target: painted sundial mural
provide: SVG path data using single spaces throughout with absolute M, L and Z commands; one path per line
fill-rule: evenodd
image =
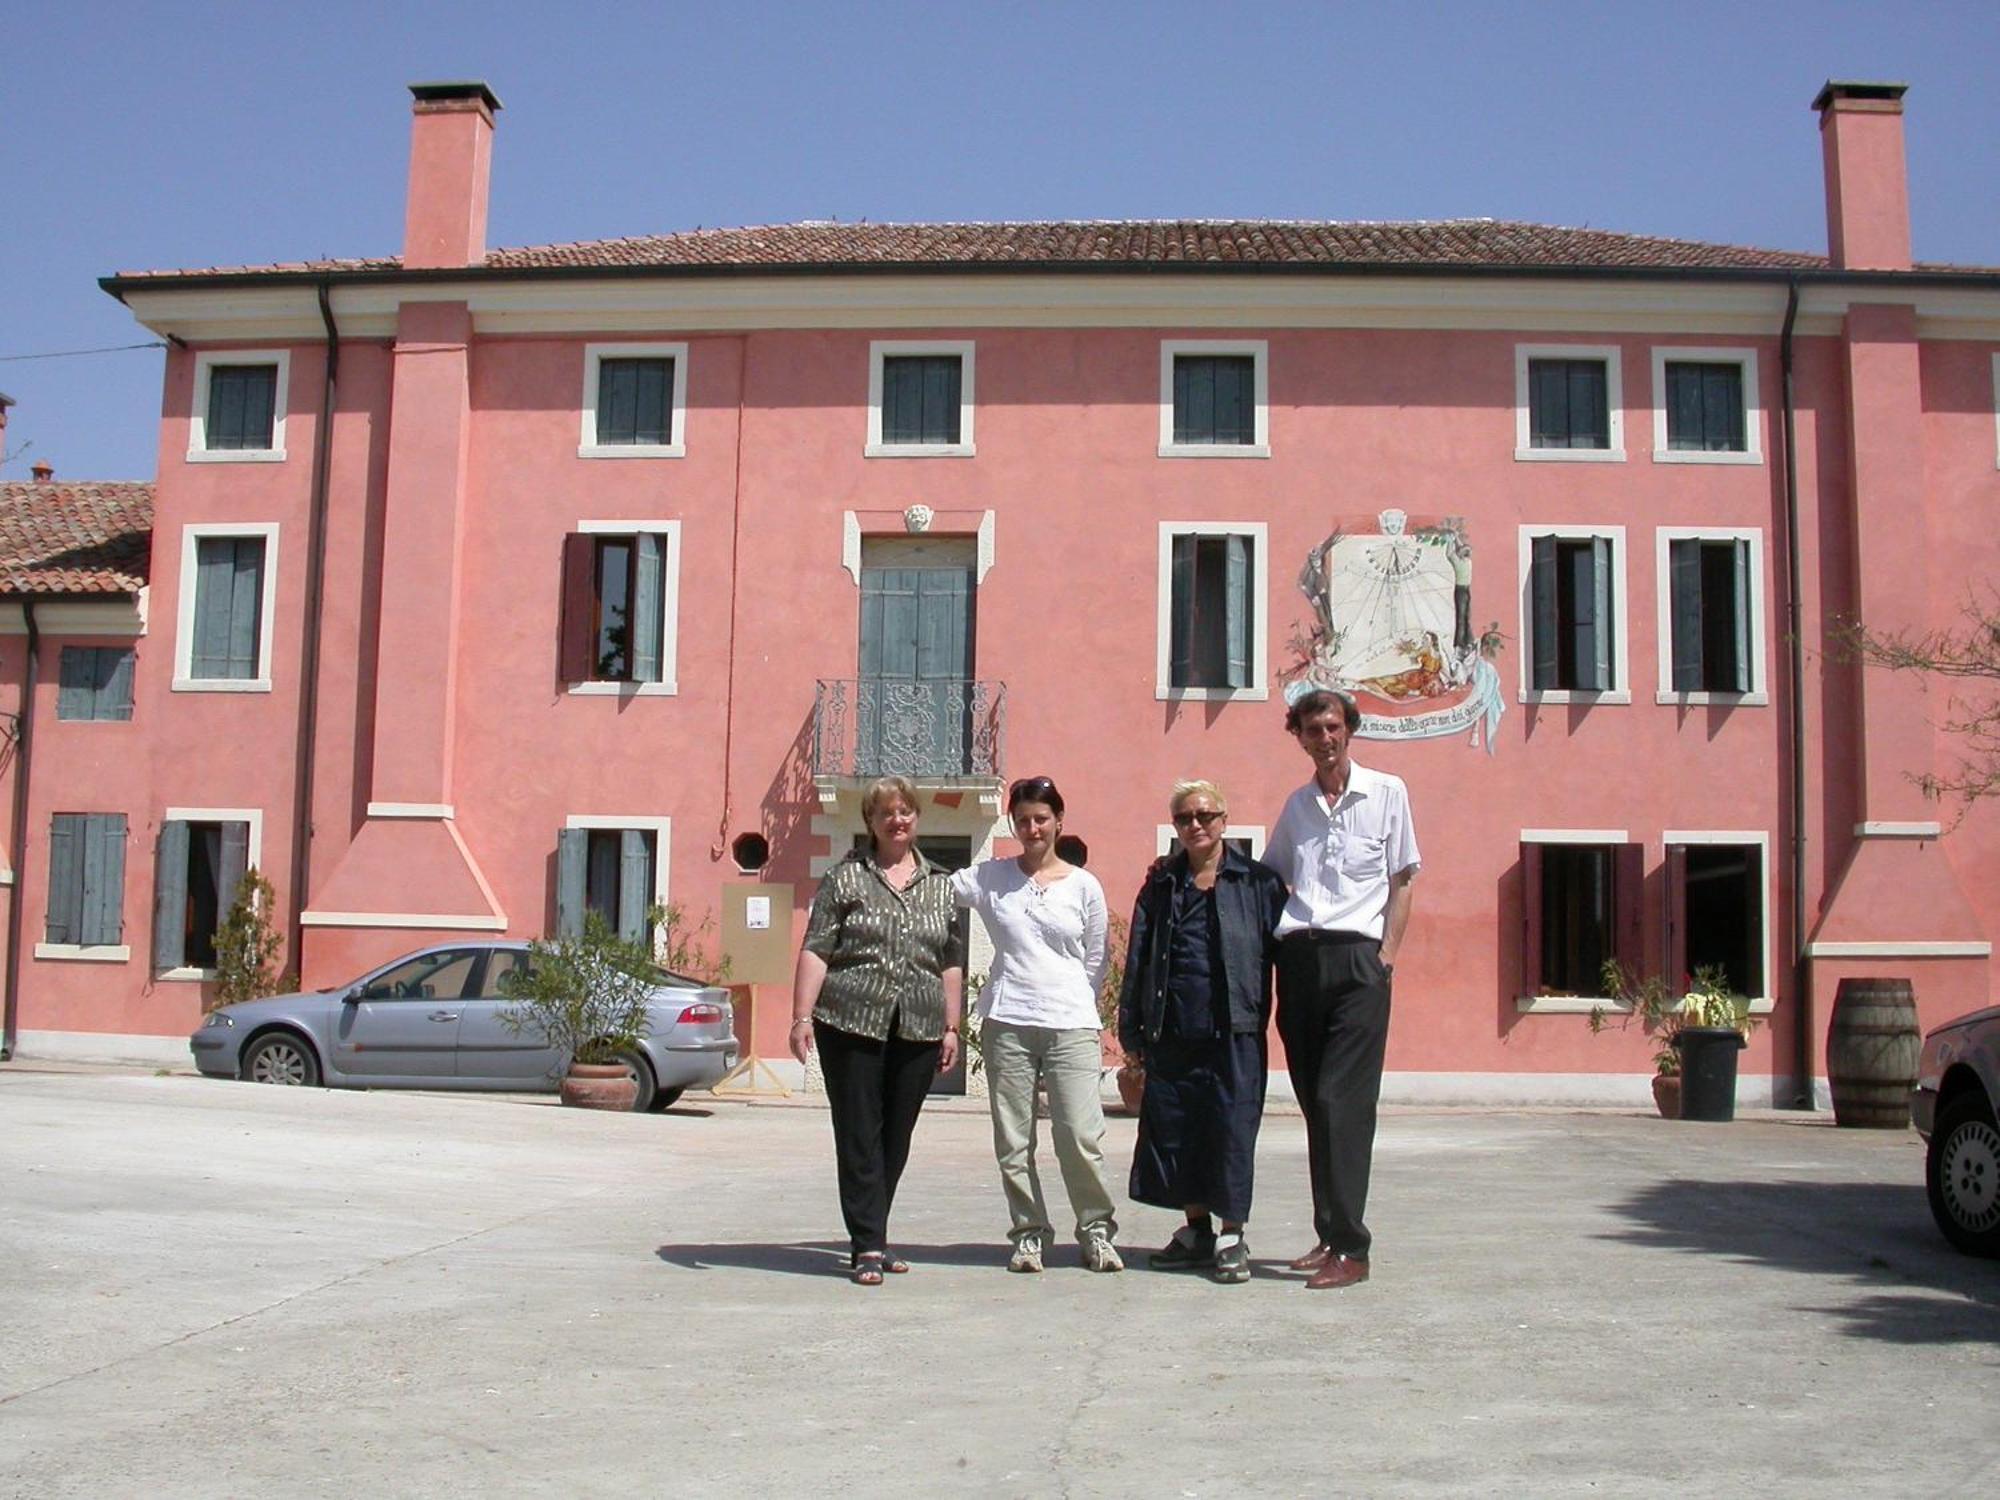
M 1490 752 L 1504 705 L 1494 660 L 1503 642 L 1497 622 L 1474 629 L 1471 597 L 1473 554 L 1464 517 L 1450 516 L 1414 524 L 1404 511 L 1392 508 L 1364 521 L 1344 522 L 1309 553 L 1298 582 L 1316 617 L 1309 631 L 1293 631 L 1294 666 L 1282 676 L 1288 701 L 1315 687 L 1353 693 L 1362 711 L 1361 737 L 1414 740 L 1463 733 Z

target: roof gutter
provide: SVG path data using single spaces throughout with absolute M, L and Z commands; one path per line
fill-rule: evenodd
M 9 894 L 7 924 L 7 950 L 4 974 L 4 1015 L 0 1017 L 0 1061 L 12 1060 L 16 1052 L 25 880 L 25 864 L 34 700 L 38 689 L 40 636 L 35 613 L 35 600 L 28 598 L 21 601 L 26 633 L 26 664 L 18 724 L 12 810 L 13 823 L 9 857 L 13 883 Z
M 1780 338 L 1782 394 L 1782 467 L 1785 501 L 1786 569 L 1786 611 L 1790 686 L 1788 706 L 1791 772 L 1789 873 L 1791 886 L 1792 981 L 1796 999 L 1795 1060 L 1799 1092 L 1794 1107 L 1810 1110 L 1814 1107 L 1813 1041 L 1815 1032 L 1811 966 L 1807 957 L 1807 911 L 1806 888 L 1808 841 L 1806 820 L 1805 649 L 1801 618 L 1802 568 L 1795 420 L 1794 335 L 1800 288 L 1796 278 L 1790 283 Z
M 330 453 L 341 338 L 332 312 L 330 280 L 322 277 L 316 288 L 318 307 L 326 330 L 327 348 L 321 405 L 315 438 L 310 500 L 306 592 L 303 620 L 290 884 L 291 894 L 287 957 L 294 976 L 303 975 L 303 918 L 309 887 L 319 678 L 318 673 L 324 609 L 324 562 L 330 482 Z

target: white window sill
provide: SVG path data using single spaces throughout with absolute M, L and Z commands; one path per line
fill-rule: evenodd
M 1628 704 L 1632 701 L 1629 689 L 1596 691 L 1580 690 L 1529 690 L 1522 691 L 1519 701 L 1525 704 L 1604 704 L 1617 705 Z
M 685 457 L 685 443 L 663 445 L 641 444 L 580 444 L 577 451 L 579 458 L 592 459 L 677 459 Z
M 1760 452 L 1655 449 L 1653 456 L 1655 463 L 1680 464 L 1747 465 L 1761 465 L 1763 460 Z
M 1697 691 L 1679 692 L 1663 690 L 1656 693 L 1656 702 L 1661 705 L 1700 706 L 1710 705 L 1743 706 L 1768 706 L 1768 695 L 1761 691 L 1745 693 L 1718 691 Z
M 199 679 L 177 676 L 172 680 L 171 689 L 175 692 L 259 693 L 268 693 L 272 691 L 272 680 L 268 677 L 249 679 Z
M 157 982 L 211 982 L 217 978 L 217 970 L 185 967 L 181 967 L 159 972 L 155 977 Z
M 1234 700 L 1260 702 L 1269 700 L 1269 689 L 1264 687 L 1223 688 L 1213 687 L 1183 687 L 1156 683 L 1155 701 L 1225 702 Z
M 1626 461 L 1625 451 L 1616 449 L 1601 449 L 1517 448 L 1514 455 L 1516 462 L 1597 463 L 1622 463 Z
M 566 692 L 573 696 L 607 696 L 633 697 L 672 696 L 677 695 L 677 683 L 670 681 L 636 683 L 620 681 L 588 681 L 569 685 Z
M 186 461 L 190 463 L 272 463 L 285 462 L 287 455 L 284 449 L 190 449 L 186 452 Z
M 38 959 L 101 962 L 128 962 L 131 955 L 128 945 L 89 945 L 36 943 L 33 955 Z
M 1609 1016 L 1630 1016 L 1633 1008 L 1629 1003 L 1606 997 L 1544 995 L 1540 996 L 1519 996 L 1516 1000 L 1517 1012 L 1523 1014 L 1558 1015 L 1588 1015 L 1598 1011 Z M 1755 1015 L 1770 1015 L 1775 1009 L 1773 999 L 1766 997 L 1749 1000 L 1749 1013 Z
M 969 444 L 867 443 L 864 447 L 864 458 L 928 458 L 973 457 L 977 455 L 974 445 Z
M 1183 444 L 1163 443 L 1158 446 L 1158 457 L 1165 458 L 1237 459 L 1268 459 L 1271 455 L 1269 444 Z

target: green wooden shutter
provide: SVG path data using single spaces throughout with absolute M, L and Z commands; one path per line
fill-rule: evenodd
M 597 442 L 601 445 L 629 445 L 637 442 L 638 362 L 630 359 L 603 359 L 599 361 L 597 404 Z
M 564 536 L 561 557 L 561 587 L 559 607 L 559 676 L 565 684 L 575 684 L 593 679 L 596 600 L 595 565 L 595 537 L 583 534 L 571 534 Z
M 1171 538 L 1169 620 L 1169 684 L 1174 687 L 1194 686 L 1195 622 L 1197 597 L 1196 581 L 1198 537 L 1190 535 L 1178 535 Z
M 245 365 L 241 366 L 212 366 L 209 375 L 208 409 L 204 435 L 205 448 L 212 450 L 260 450 L 272 447 L 276 375 L 276 365 Z
M 86 815 L 58 813 L 51 818 L 49 869 L 49 890 L 44 939 L 51 944 L 67 945 L 81 942 L 82 866 Z
M 633 680 L 640 682 L 659 682 L 662 678 L 662 653 L 664 610 L 664 538 L 656 533 L 636 533 L 633 638 Z
M 248 868 L 249 824 L 244 821 L 226 821 L 220 824 L 219 858 L 216 867 L 216 907 L 219 921 L 233 906 Z
M 1592 677 L 1590 685 L 1596 691 L 1608 691 L 1617 686 L 1613 677 L 1615 616 L 1614 583 L 1611 564 L 1611 543 L 1607 537 L 1591 538 L 1589 547 L 1591 591 L 1591 611 L 1593 619 L 1592 650 L 1588 659 L 1579 651 L 1580 671 L 1587 660 Z
M 1675 692 L 1698 691 L 1704 686 L 1702 639 L 1701 543 L 1695 539 L 1675 539 L 1669 542 L 1669 576 L 1671 632 L 1671 683 Z
M 1568 361 L 1566 446 L 1573 448 L 1604 449 L 1609 447 L 1608 398 L 1606 366 L 1598 360 Z
M 223 537 L 200 537 L 196 543 L 195 596 L 190 671 L 196 679 L 218 679 L 228 676 L 230 623 L 235 579 L 235 556 L 234 539 Z
M 558 835 L 557 932 L 561 937 L 582 936 L 587 897 L 588 829 L 562 829 Z
M 114 945 L 122 941 L 122 908 L 126 822 L 124 814 L 95 814 L 87 816 L 84 841 L 81 942 L 86 945 Z
M 962 367 L 958 356 L 935 356 L 924 359 L 924 442 L 938 445 L 954 445 L 960 442 Z
M 95 652 L 93 648 L 66 646 L 61 649 L 59 667 L 58 720 L 88 720 L 95 717 L 96 686 Z
M 619 936 L 626 941 L 644 943 L 648 936 L 647 912 L 651 904 L 653 885 L 652 860 L 644 830 L 627 828 L 620 831 L 620 863 L 617 920 Z
M 1554 536 L 1536 536 L 1531 539 L 1530 604 L 1533 661 L 1532 682 L 1536 690 L 1554 690 L 1561 687 L 1558 603 L 1557 540 Z
M 1530 446 L 1534 448 L 1562 448 L 1568 446 L 1567 382 L 1562 378 L 1563 362 L 1552 360 L 1530 360 L 1529 365 L 1529 404 Z
M 157 973 L 184 967 L 186 959 L 185 930 L 190 843 L 188 822 L 179 820 L 162 822 L 157 848 L 153 922 L 153 968 Z
M 1226 575 L 1227 685 L 1232 688 L 1250 687 L 1251 657 L 1251 539 L 1239 534 L 1225 538 Z
M 98 719 L 110 721 L 130 721 L 133 715 L 135 652 L 129 649 L 100 648 L 97 655 L 94 714 Z
M 1230 356 L 1216 359 L 1215 433 L 1213 440 L 1218 443 L 1248 445 L 1255 441 L 1254 357 Z
M 1174 442 L 1179 444 L 1213 441 L 1214 425 L 1214 390 L 1212 362 L 1189 356 L 1176 356 L 1174 362 Z
M 1750 548 L 1747 539 L 1735 539 L 1732 544 L 1734 589 L 1732 599 L 1734 619 L 1734 690 L 1743 693 L 1752 692 L 1754 684 L 1750 609 L 1753 581 L 1750 570 Z
M 639 365 L 635 387 L 635 441 L 639 444 L 665 446 L 672 442 L 674 360 L 649 358 L 635 362 Z

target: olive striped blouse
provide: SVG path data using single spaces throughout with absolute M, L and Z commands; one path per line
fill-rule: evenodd
M 948 875 L 917 853 L 918 871 L 901 893 L 889 887 L 866 847 L 854 850 L 825 877 L 814 899 L 803 946 L 826 961 L 828 972 L 813 1013 L 815 1020 L 849 1033 L 880 1040 L 894 1034 L 915 1041 L 938 1041 L 944 1030 L 943 972 L 964 965 L 965 957 Z

